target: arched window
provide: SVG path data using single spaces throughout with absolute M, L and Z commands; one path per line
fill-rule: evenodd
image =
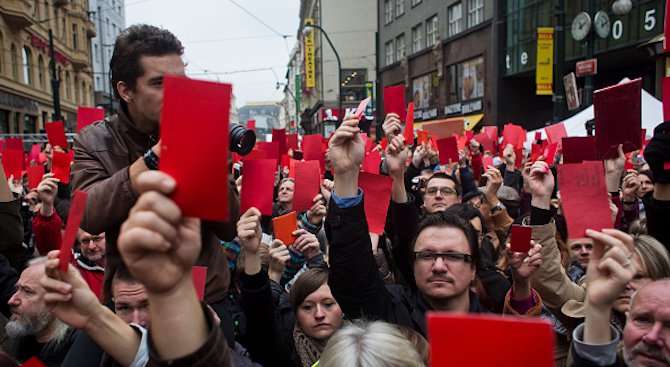
M 27 46 L 22 47 L 22 61 L 23 81 L 25 85 L 31 85 L 32 81 L 31 69 L 32 67 L 31 53 Z
M 18 80 L 18 56 L 15 45 L 13 43 L 11 46 L 11 52 L 10 56 L 11 58 L 12 78 L 16 80 Z
M 46 86 L 45 81 L 45 71 L 46 73 L 45 67 L 44 60 L 42 55 L 38 55 L 38 86 L 41 89 L 46 89 L 45 86 Z

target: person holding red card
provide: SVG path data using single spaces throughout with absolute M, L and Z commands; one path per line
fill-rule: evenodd
M 21 200 L 15 197 L 10 188 L 9 182 L 2 165 L 2 157 L 0 154 L 0 243 L 2 247 L 0 251 L 7 259 L 11 267 L 19 271 L 24 268 L 24 260 L 25 250 L 22 245 L 23 240 L 22 235 L 22 226 L 20 212 L 21 204 Z

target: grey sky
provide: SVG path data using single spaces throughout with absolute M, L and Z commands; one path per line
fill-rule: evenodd
M 145 23 L 163 27 L 174 33 L 184 43 L 187 73 L 195 78 L 218 81 L 232 83 L 238 107 L 242 106 L 247 102 L 277 100 L 283 99 L 283 91 L 275 88 L 277 80 L 284 83 L 288 53 L 294 47 L 296 40 L 295 36 L 299 20 L 299 0 L 125 0 L 126 8 L 126 24 Z M 291 36 L 285 40 L 234 4 L 233 1 L 252 13 L 279 33 Z M 272 68 L 275 74 L 271 70 L 231 73 L 232 72 L 263 68 Z M 203 75 L 206 70 L 209 74 Z

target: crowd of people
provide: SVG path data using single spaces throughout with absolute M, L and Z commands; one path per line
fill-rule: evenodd
M 557 175 L 562 156 L 533 158 L 524 150 L 520 168 L 512 144 L 491 152 L 473 138 L 459 151 L 459 161 L 443 165 L 433 144 L 406 140 L 400 115 L 388 113 L 382 126 L 387 144 L 373 149 L 382 156 L 379 172 L 393 181 L 383 234 L 370 230 L 364 202 L 380 200 L 360 189 L 359 176 L 368 149 L 356 115 L 347 115 L 328 141 L 319 192 L 308 210 L 292 213 L 296 184 L 289 167 L 276 166 L 272 216 L 254 207 L 242 209 L 239 195 L 253 195 L 234 174 L 228 175 L 227 192 L 217 187 L 202 187 L 213 195 L 227 195 L 229 221 L 215 222 L 186 217 L 171 197 L 180 184 L 159 169 L 163 75 L 185 76 L 182 43 L 168 31 L 147 25 L 133 25 L 117 38 L 110 64 L 114 88 L 121 105 L 116 114 L 80 130 L 71 147 L 44 145 L 46 173 L 37 187 L 29 190 L 26 178 L 8 176 L 0 165 L 0 256 L 1 366 L 17 366 L 35 357 L 47 366 L 425 366 L 432 364 L 426 314 L 432 311 L 451 314 L 494 314 L 546 320 L 554 330 L 554 365 L 559 366 L 670 366 L 670 122 L 659 123 L 642 153 L 633 151 L 632 168 L 625 169 L 627 158 L 620 145 L 617 157 L 603 161 L 612 219 L 611 228 L 586 231 L 586 237 L 569 237 Z M 63 262 L 63 230 L 67 223 L 72 195 L 78 190 L 89 194 L 68 265 Z M 57 179 L 51 169 L 52 152 L 74 150 L 70 183 Z M 272 219 L 287 214 L 296 216 L 295 242 L 288 246 L 275 236 Z M 533 229 L 528 252 L 512 252 L 509 239 L 513 224 Z M 204 296 L 200 299 L 191 273 L 194 266 L 207 267 Z M 230 153 L 229 172 L 243 172 L 245 160 L 233 163 Z M 506 356 L 492 356 L 492 361 L 506 366 Z M 482 166 L 483 157 L 494 157 L 494 165 Z

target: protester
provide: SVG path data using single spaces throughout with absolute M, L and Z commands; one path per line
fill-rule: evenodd
M 10 189 L 9 183 L 2 164 L 2 157 L 0 154 L 0 253 L 6 257 L 14 269 L 20 271 L 26 266 L 21 262 L 25 261 L 24 257 L 25 253 L 22 247 L 22 242 L 23 234 L 20 213 L 20 198 L 16 198 Z
M 106 258 L 105 253 L 105 234 L 93 235 L 79 228 L 77 233 L 78 251 L 76 251 L 73 263 L 86 282 L 97 297 L 101 295 L 105 271 Z

